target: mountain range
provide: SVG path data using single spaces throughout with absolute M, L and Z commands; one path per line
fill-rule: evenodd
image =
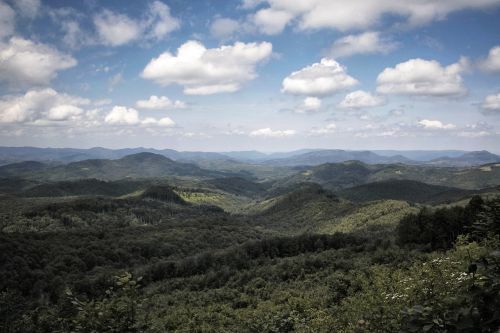
M 392 150 L 358 151 L 334 149 L 305 149 L 288 152 L 265 153 L 256 151 L 202 152 L 178 151 L 171 149 L 136 148 L 112 149 L 97 147 L 87 149 L 65 148 L 10 147 L 0 147 L 0 165 L 29 161 L 35 161 L 56 164 L 64 164 L 92 159 L 119 159 L 128 155 L 147 152 L 164 156 L 172 160 L 197 163 L 202 162 L 221 160 L 275 166 L 319 165 L 325 163 L 338 163 L 352 160 L 356 160 L 369 164 L 383 164 L 400 163 L 417 165 L 422 164 L 438 166 L 453 166 L 466 167 L 490 163 L 500 163 L 500 156 L 486 151 L 476 151 L 472 152 L 453 150 L 431 151 L 396 151 Z

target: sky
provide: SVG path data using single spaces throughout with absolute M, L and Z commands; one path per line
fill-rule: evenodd
M 146 147 L 196 151 L 230 151 L 239 150 L 286 151 L 306 148 L 428 150 L 455 149 L 500 151 L 500 0 L 304 0 L 300 1 L 286 0 L 161 0 L 139 1 L 107 0 L 0 0 L 0 146 L 74 147 Z

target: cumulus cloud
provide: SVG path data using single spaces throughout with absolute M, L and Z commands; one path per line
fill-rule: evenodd
M 296 130 L 273 130 L 270 128 L 263 128 L 257 130 L 251 131 L 249 135 L 252 137 L 259 137 L 278 138 L 292 136 L 296 134 Z
M 50 109 L 47 115 L 48 120 L 60 121 L 67 120 L 71 118 L 76 117 L 82 114 L 84 110 L 76 106 L 67 104 L 62 104 L 64 105 L 59 105 L 54 107 Z
M 158 120 L 158 125 L 160 126 L 167 127 L 171 127 L 175 125 L 175 122 L 171 119 L 168 117 L 164 117 Z
M 425 129 L 436 130 L 442 129 L 443 130 L 447 130 L 456 128 L 457 127 L 453 124 L 445 124 L 438 120 L 432 120 L 424 119 L 420 121 L 419 120 L 418 124 Z
M 6 96 L 0 99 L 0 123 L 12 123 L 33 122 L 41 120 L 46 120 L 59 121 L 75 119 L 76 117 L 81 115 L 83 111 L 80 107 L 90 104 L 90 100 L 75 96 L 60 93 L 50 88 L 45 89 L 31 90 L 23 95 L 13 96 Z
M 486 96 L 481 106 L 484 110 L 491 111 L 500 111 L 500 93 L 496 94 L 494 94 Z
M 61 28 L 64 34 L 62 39 L 63 43 L 71 48 L 76 48 L 85 45 L 92 45 L 97 43 L 94 37 L 90 35 L 82 29 L 80 23 L 76 20 L 71 20 L 65 19 L 67 20 L 61 20 Z
M 324 135 L 328 134 L 333 133 L 336 131 L 337 127 L 335 123 L 330 123 L 326 125 L 326 126 L 318 128 L 314 128 L 309 131 L 310 134 L 313 135 Z
M 184 108 L 186 107 L 185 103 L 179 100 L 172 101 L 168 97 L 164 96 L 157 97 L 159 96 L 152 95 L 149 99 L 145 100 L 138 100 L 136 103 L 136 107 L 144 109 L 155 109 L 159 110 L 161 109 L 180 108 Z
M 139 115 L 138 111 L 132 108 L 128 108 L 124 106 L 114 106 L 112 110 L 107 114 L 105 118 L 105 122 L 109 124 L 114 124 L 119 125 L 117 124 L 135 125 L 140 123 Z
M 291 74 L 282 81 L 282 92 L 301 95 L 316 96 L 322 96 L 329 95 L 353 86 L 357 84 L 357 80 L 347 74 L 346 68 L 341 65 L 333 59 L 323 58 L 320 63 L 315 63 Z
M 228 18 L 218 18 L 210 25 L 210 32 L 213 37 L 220 39 L 226 39 L 231 37 L 239 30 L 239 25 L 238 21 Z
M 139 38 L 142 33 L 142 28 L 139 22 L 137 22 L 125 15 L 112 12 L 113 11 L 105 10 L 94 17 L 94 24 L 98 34 L 102 43 L 112 46 L 117 46 L 122 45 Z
M 206 95 L 225 92 L 233 92 L 239 90 L 243 83 L 256 78 L 255 68 L 257 64 L 269 58 L 272 53 L 272 44 L 267 42 L 255 43 L 247 43 L 237 42 L 233 45 L 222 46 L 218 48 L 207 49 L 198 41 L 188 41 L 179 47 L 176 56 L 169 52 L 162 53 L 159 57 L 152 59 L 144 69 L 141 75 L 143 78 L 152 80 L 162 85 L 178 84 L 184 86 L 184 94 L 197 95 Z
M 15 21 L 15 13 L 13 9 L 8 5 L 0 0 L 0 39 L 11 35 L 14 33 Z
M 178 29 L 180 26 L 180 21 L 172 16 L 171 17 L 170 8 L 166 4 L 160 1 L 155 1 L 149 5 L 149 10 L 146 20 L 142 22 L 143 29 L 150 32 L 147 32 L 147 36 L 148 36 L 157 40 L 161 40 L 165 37 L 171 32 Z
M 400 94 L 430 96 L 444 96 L 461 95 L 466 92 L 461 74 L 468 69 L 468 62 L 464 57 L 458 62 L 445 67 L 435 60 L 426 60 L 417 58 L 398 64 L 393 68 L 387 68 L 378 75 L 377 82 L 378 86 L 377 91 L 381 93 L 390 94 Z
M 491 48 L 489 52 L 488 57 L 482 61 L 481 61 L 479 65 L 482 70 L 489 72 L 500 72 L 500 46 L 496 46 L 492 48 Z
M 283 31 L 288 22 L 293 18 L 293 14 L 287 11 L 283 10 L 278 10 L 269 8 L 260 10 L 251 18 L 251 23 L 255 25 L 260 32 L 271 35 L 277 34 Z
M 175 125 L 174 121 L 168 117 L 165 117 L 158 120 L 152 117 L 148 117 L 141 119 L 138 111 L 132 108 L 128 108 L 124 106 L 114 106 L 110 112 L 106 116 L 104 120 L 107 124 L 116 125 L 141 125 L 148 126 L 155 125 L 163 127 L 171 127 Z
M 379 53 L 386 54 L 394 50 L 397 46 L 397 44 L 389 39 L 381 37 L 379 32 L 370 31 L 355 35 L 349 35 L 336 40 L 330 48 L 329 53 L 333 58 L 347 57 L 356 54 L 370 54 Z
M 303 102 L 303 104 L 301 108 L 302 111 L 307 112 L 316 111 L 321 108 L 322 102 L 319 98 L 315 97 L 306 97 Z
M 111 46 L 118 46 L 123 45 L 141 38 L 158 40 L 162 39 L 174 30 L 178 29 L 180 25 L 179 20 L 171 16 L 169 7 L 161 1 L 154 1 L 149 7 L 145 17 L 141 20 L 134 19 L 124 14 L 116 13 L 109 10 L 104 10 L 93 17 L 93 22 L 101 43 Z
M 47 45 L 16 37 L 12 37 L 7 43 L 0 43 L 0 81 L 4 81 L 14 87 L 23 87 L 33 85 L 46 85 L 56 76 L 58 71 L 67 69 L 76 65 L 77 61 L 69 55 L 62 53 L 55 49 Z
M 343 100 L 339 103 L 339 107 L 356 109 L 374 107 L 379 106 L 385 104 L 385 98 L 380 96 L 372 95 L 371 93 L 361 90 L 357 90 L 346 95 Z
M 257 10 L 256 17 L 261 11 L 281 12 L 281 16 L 288 19 L 279 18 L 280 24 L 274 25 L 275 29 L 268 30 L 270 23 L 273 27 L 272 20 L 253 21 L 265 32 L 275 33 L 281 31 L 287 23 L 295 22 L 298 29 L 304 30 L 311 29 L 332 28 L 340 30 L 365 29 L 378 25 L 384 16 L 389 15 L 399 18 L 399 22 L 410 25 L 420 25 L 445 18 L 450 13 L 466 9 L 481 9 L 495 6 L 499 4 L 499 0 L 478 0 L 474 1 L 460 0 L 430 0 L 426 1 L 416 0 L 408 0 L 403 2 L 395 0 L 380 0 L 376 1 L 370 0 L 339 1 L 325 0 L 300 1 L 278 0 L 266 0 L 268 7 Z M 252 1 L 244 0 L 243 7 L 250 8 L 261 1 Z

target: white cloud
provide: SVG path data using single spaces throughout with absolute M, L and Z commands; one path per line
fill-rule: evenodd
M 179 28 L 180 26 L 180 21 L 170 15 L 170 9 L 167 5 L 160 1 L 154 1 L 149 7 L 148 19 L 144 22 L 142 24 L 146 30 L 150 29 L 148 36 L 157 40 L 160 40 L 167 36 L 169 33 Z
M 277 34 L 282 32 L 288 23 L 293 18 L 293 14 L 289 13 L 288 11 L 278 10 L 268 8 L 260 10 L 251 18 L 251 22 L 256 25 L 259 31 L 266 34 L 272 35 Z
M 52 120 L 59 121 L 72 119 L 82 114 L 83 110 L 79 107 L 90 104 L 90 100 L 83 98 L 59 93 L 52 89 L 48 88 L 47 89 L 31 90 L 23 95 L 13 96 L 6 96 L 0 99 L 0 123 L 10 123 L 33 122 L 39 120 Z
M 165 117 L 158 120 L 152 117 L 148 117 L 141 119 L 138 111 L 132 108 L 128 108 L 124 106 L 114 106 L 112 110 L 107 114 L 104 120 L 107 123 L 113 125 L 138 125 L 149 126 L 154 125 L 164 127 L 171 127 L 175 125 L 174 121 L 168 117 Z
M 76 117 L 82 114 L 83 112 L 84 111 L 80 108 L 73 105 L 63 104 L 64 105 L 59 105 L 54 107 L 50 109 L 47 115 L 48 120 L 60 121 L 67 120 L 71 118 Z
M 321 107 L 322 105 L 322 101 L 320 98 L 308 96 L 298 105 L 293 109 L 293 111 L 300 114 L 311 113 L 318 111 Z
M 123 106 L 114 106 L 112 110 L 107 114 L 105 118 L 105 122 L 109 124 L 121 124 L 132 125 L 139 124 L 140 122 L 138 111 L 132 108 L 128 108 Z
M 282 92 L 294 94 L 314 96 L 322 96 L 332 94 L 353 86 L 358 83 L 358 81 L 346 73 L 346 69 L 333 59 L 323 58 L 320 63 L 315 63 L 298 71 L 294 72 L 284 79 L 282 83 Z
M 390 94 L 400 94 L 430 96 L 445 96 L 460 95 L 466 92 L 461 75 L 468 67 L 468 62 L 464 57 L 458 62 L 445 67 L 435 60 L 426 60 L 417 58 L 398 64 L 393 68 L 387 68 L 378 75 L 377 82 L 378 86 L 377 91 L 381 93 Z
M 41 4 L 40 0 L 15 0 L 14 3 L 20 14 L 26 17 L 33 18 L 37 16 L 40 8 Z
M 500 111 L 500 93 L 496 94 L 494 94 L 486 96 L 484 101 L 481 106 L 484 109 L 488 111 Z
M 489 52 L 488 57 L 481 62 L 480 63 L 480 68 L 485 71 L 492 72 L 500 72 L 500 46 L 496 46 L 492 48 L 491 48 Z
M 332 28 L 340 30 L 365 29 L 379 25 L 384 16 L 389 15 L 399 18 L 399 21 L 409 25 L 419 25 L 442 19 L 450 13 L 466 9 L 481 9 L 495 6 L 499 4 L 499 0 L 429 0 L 425 1 L 419 0 L 408 0 L 403 2 L 396 0 L 360 0 L 344 1 L 322 0 L 299 1 L 283 0 L 265 0 L 269 7 L 260 10 L 267 10 L 283 12 L 290 16 L 287 22 L 294 21 L 299 29 L 304 30 L 311 29 Z M 244 0 L 243 7 L 250 8 L 260 1 L 252 1 Z M 268 21 L 264 21 L 260 23 L 264 31 L 268 26 Z
M 14 33 L 15 21 L 15 13 L 13 9 L 8 5 L 0 0 L 0 39 L 11 35 Z
M 456 128 L 456 126 L 452 124 L 443 124 L 441 121 L 437 120 L 432 120 L 424 119 L 420 121 L 419 120 L 418 124 L 425 129 L 429 129 L 433 130 L 442 129 L 447 130 Z
M 62 32 L 63 30 L 64 36 L 62 39 L 63 43 L 71 48 L 77 48 L 81 46 L 88 45 L 95 45 L 97 42 L 94 36 L 92 36 L 82 29 L 80 23 L 76 20 L 64 19 L 60 21 Z
M 185 108 L 186 106 L 184 102 L 178 100 L 172 101 L 168 97 L 164 96 L 157 97 L 159 96 L 152 95 L 149 99 L 145 100 L 138 100 L 136 103 L 136 107 L 144 109 L 155 109 L 159 110 L 160 109 L 181 108 Z
M 269 58 L 272 53 L 272 44 L 266 42 L 258 43 L 247 43 L 237 42 L 233 45 L 210 49 L 205 48 L 199 41 L 188 41 L 179 47 L 176 56 L 169 52 L 162 53 L 159 57 L 152 59 L 144 69 L 141 75 L 143 78 L 152 80 L 162 85 L 178 84 L 184 86 L 184 94 L 205 95 L 226 92 L 233 92 L 239 90 L 242 84 L 256 77 L 255 68 L 257 64 Z
M 337 127 L 335 123 L 330 123 L 325 126 L 320 128 L 314 128 L 309 131 L 311 135 L 324 135 L 328 134 L 333 133 L 336 131 Z
M 94 17 L 94 24 L 98 34 L 102 43 L 112 46 L 117 46 L 122 45 L 137 39 L 142 35 L 142 29 L 141 24 L 125 15 L 112 12 L 113 11 L 105 10 Z
M 303 109 L 306 111 L 314 111 L 318 110 L 321 106 L 322 102 L 319 98 L 315 97 L 306 97 L 303 102 Z
M 16 37 L 12 37 L 7 43 L 0 43 L 0 81 L 5 81 L 10 85 L 14 87 L 23 87 L 33 85 L 46 85 L 57 75 L 57 71 L 67 69 L 76 65 L 77 61 L 69 55 L 61 53 L 55 49 L 47 45 Z
M 181 24 L 179 20 L 171 16 L 169 7 L 161 1 L 154 1 L 149 7 L 144 19 L 140 20 L 133 19 L 126 15 L 113 12 L 109 10 L 104 10 L 100 13 L 94 16 L 93 21 L 101 43 L 112 46 L 120 46 L 142 38 L 149 39 L 160 40 L 164 38 L 171 32 L 179 28 Z
M 210 25 L 210 32 L 213 37 L 220 39 L 226 39 L 232 37 L 236 33 L 239 28 L 239 24 L 238 21 L 228 18 L 218 18 Z
M 355 109 L 373 107 L 379 106 L 384 104 L 386 100 L 382 97 L 373 95 L 371 93 L 361 90 L 357 90 L 346 95 L 343 100 L 339 103 L 339 107 L 346 108 L 351 108 Z
M 171 119 L 168 117 L 164 117 L 160 119 L 159 118 L 158 124 L 159 126 L 166 127 L 171 127 L 175 125 L 175 122 Z
M 249 133 L 251 134 L 248 134 L 252 137 L 261 137 L 278 138 L 291 136 L 296 134 L 296 130 L 273 130 L 270 128 L 263 128 L 261 129 L 255 130 Z
M 356 54 L 370 54 L 379 53 L 386 54 L 392 51 L 397 47 L 396 43 L 386 38 L 382 38 L 379 32 L 370 31 L 355 35 L 349 35 L 341 38 L 335 41 L 329 51 L 330 55 L 335 58 L 346 57 Z

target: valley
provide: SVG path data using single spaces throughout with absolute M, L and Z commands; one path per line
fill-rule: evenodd
M 492 297 L 498 290 L 498 250 L 500 191 L 500 163 L 463 166 L 446 166 L 388 160 L 371 163 L 354 160 L 307 165 L 301 157 L 294 164 L 247 160 L 242 152 L 226 158 L 206 153 L 198 159 L 175 159 L 151 152 L 136 153 L 107 159 L 18 161 L 0 167 L 0 311 L 2 329 L 11 332 L 63 332 L 84 327 L 97 331 L 112 326 L 124 332 L 415 332 L 411 325 L 422 328 L 428 317 L 419 307 L 431 307 L 437 320 L 446 320 L 448 325 L 463 325 L 463 319 L 476 326 L 473 312 L 464 312 L 459 318 L 451 319 L 447 314 L 472 306 L 492 328 L 500 322 L 491 306 L 469 292 L 477 277 L 466 273 L 471 264 L 487 258 L 489 266 L 479 266 L 477 273 L 487 283 L 480 286 L 481 297 Z M 297 157 L 289 154 L 281 158 L 288 161 Z

